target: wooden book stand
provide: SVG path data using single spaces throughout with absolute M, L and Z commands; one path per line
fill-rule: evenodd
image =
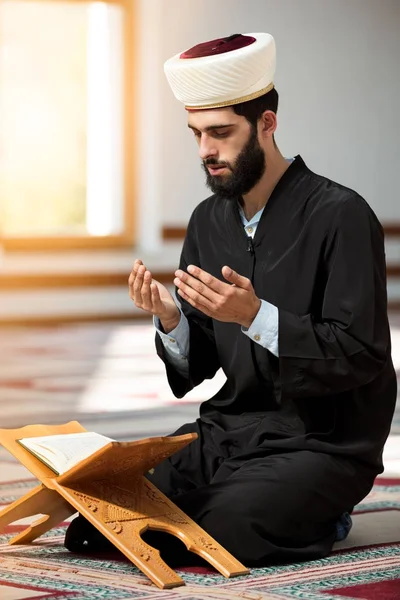
M 0 532 L 9 524 L 19 519 L 38 514 L 44 515 L 34 522 L 25 530 L 11 539 L 9 544 L 20 544 L 29 543 L 78 511 L 160 588 L 171 588 L 184 585 L 184 581 L 161 559 L 159 551 L 142 541 L 141 534 L 148 529 L 168 532 L 180 538 L 190 550 L 205 559 L 226 577 L 230 577 L 249 573 L 248 569 L 241 564 L 143 476 L 153 467 L 195 439 L 198 434 L 188 434 L 179 436 L 150 438 L 131 442 L 111 442 L 61 475 L 56 474 L 16 441 L 21 438 L 82 432 L 87 431 L 76 420 L 59 426 L 32 425 L 16 429 L 0 429 L 0 443 L 24 465 L 42 483 L 0 512 Z

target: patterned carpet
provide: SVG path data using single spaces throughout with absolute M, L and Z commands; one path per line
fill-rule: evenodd
M 26 526 L 30 518 L 12 525 L 0 537 L 0 600 L 55 599 L 133 599 L 232 600 L 241 599 L 256 600 L 301 598 L 312 600 L 362 599 L 367 600 L 400 600 L 400 410 L 398 410 L 385 451 L 385 473 L 378 479 L 372 493 L 355 509 L 353 530 L 347 540 L 336 545 L 333 554 L 325 559 L 306 563 L 252 570 L 249 576 L 227 580 L 212 569 L 186 569 L 178 571 L 187 585 L 168 591 L 159 590 L 129 562 L 116 556 L 80 558 L 65 551 L 62 544 L 66 524 L 62 524 L 30 546 L 8 546 L 6 540 Z M 0 407 L 3 427 L 17 427 L 31 423 L 59 423 L 76 418 L 88 428 L 121 440 L 166 434 L 197 415 L 199 400 L 211 395 L 224 381 L 221 374 L 179 401 L 172 396 L 166 383 L 162 365 L 154 353 L 152 326 L 146 325 L 108 325 L 103 324 L 48 328 L 40 330 L 5 330 L 0 332 Z M 30 474 L 0 447 L 0 504 L 5 506 L 36 485 Z M 393 355 L 396 367 L 400 369 L 400 328 L 393 318 L 392 323 Z

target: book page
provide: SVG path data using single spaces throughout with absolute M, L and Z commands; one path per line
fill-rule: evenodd
M 105 436 L 92 432 L 78 433 L 44 436 L 28 438 L 24 438 L 18 441 L 39 458 L 47 462 L 49 466 L 59 474 L 63 473 L 82 460 L 88 457 L 96 451 L 114 440 Z

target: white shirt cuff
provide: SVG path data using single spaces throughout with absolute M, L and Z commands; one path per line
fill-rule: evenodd
M 152 319 L 159 335 L 160 336 L 169 356 L 181 360 L 179 361 L 186 360 L 189 353 L 189 334 L 190 336 L 189 325 L 187 319 L 181 310 L 179 308 L 181 315 L 180 320 L 176 328 L 167 334 L 162 331 L 160 321 L 156 316 Z
M 248 329 L 244 327 L 241 328 L 242 332 L 255 342 L 259 344 L 276 356 L 279 357 L 279 312 L 278 308 L 265 300 L 261 300 L 261 306 L 256 316 L 251 325 Z

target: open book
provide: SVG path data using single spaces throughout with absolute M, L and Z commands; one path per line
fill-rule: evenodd
M 45 464 L 58 475 L 64 473 L 81 461 L 87 458 L 98 450 L 114 440 L 94 432 L 82 432 L 76 433 L 24 438 L 18 440 L 19 443 Z

